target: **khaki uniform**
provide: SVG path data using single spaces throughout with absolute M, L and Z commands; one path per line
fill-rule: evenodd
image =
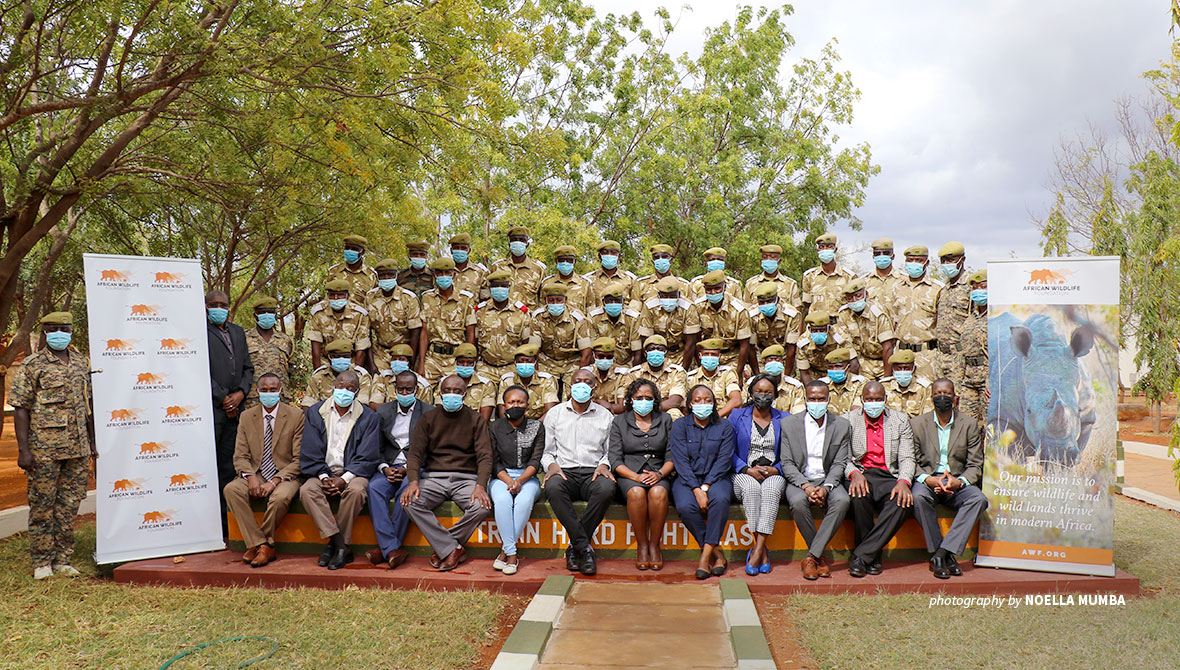
M 860 314 L 845 306 L 840 308 L 836 327 L 854 350 L 860 363 L 860 373 L 870 380 L 878 380 L 884 376 L 883 343 L 896 338 L 894 333 L 892 315 L 874 301 L 869 303 Z
M 895 332 L 898 338 L 898 347 L 915 351 L 915 377 L 933 378 L 935 371 L 936 351 L 932 350 L 930 343 L 935 339 L 934 328 L 937 311 L 938 295 L 943 285 L 930 278 L 929 272 L 918 281 L 907 279 L 898 283 L 895 287 L 897 310 Z
M 806 404 L 805 387 L 801 381 L 793 377 L 784 374 L 780 382 L 773 405 L 774 409 L 791 413 L 798 413 L 806 410 Z M 745 395 L 745 401 L 749 402 L 752 398 L 748 392 Z
M 637 279 L 636 275 L 626 270 L 616 269 L 614 276 L 608 274 L 601 267 L 594 271 L 586 273 L 581 276 L 590 284 L 586 295 L 587 305 L 597 307 L 602 307 L 602 291 L 608 286 L 614 283 L 622 283 L 626 288 L 624 294 L 624 302 L 626 303 L 636 299 L 635 290 Z
M 607 376 L 604 380 L 601 373 L 596 369 L 595 373 L 597 382 L 592 395 L 592 400 L 622 403 L 624 399 L 629 383 L 628 377 L 629 367 L 616 365 L 607 372 Z
M 591 284 L 581 275 L 573 274 L 566 280 L 556 274 L 552 274 L 545 277 L 541 283 L 541 287 L 551 284 L 558 284 L 566 287 L 566 298 L 567 310 L 572 308 L 584 314 L 588 311 L 588 298 Z M 544 310 L 544 300 L 538 299 L 538 310 Z M 601 299 L 596 305 L 601 306 Z
M 814 344 L 807 331 L 797 339 L 796 358 L 796 369 L 801 372 L 807 370 L 815 379 L 826 375 L 827 365 L 825 358 L 828 354 L 838 348 L 845 347 L 851 348 L 853 357 L 857 357 L 857 351 L 853 349 L 846 336 L 836 326 L 829 326 L 828 338 L 824 346 L 820 347 Z
M 398 286 L 388 296 L 378 287 L 366 294 L 366 305 L 369 312 L 372 357 L 377 371 L 387 370 L 391 361 L 390 350 L 398 344 L 411 344 L 410 330 L 422 327 L 421 306 L 417 296 L 411 290 Z
M 12 406 L 26 409 L 29 414 L 28 448 L 33 458 L 33 469 L 27 474 L 28 520 L 30 551 L 33 567 L 55 564 L 68 564 L 74 552 L 74 526 L 80 504 L 86 496 L 90 449 L 88 429 L 92 398 L 88 358 L 72 348 L 68 349 L 68 362 L 62 362 L 52 350 L 47 348 L 25 358 L 15 374 L 8 401 Z
M 780 312 L 784 305 L 792 305 L 796 311 L 801 311 L 802 302 L 798 284 L 795 280 L 780 273 L 770 278 L 766 277 L 765 273 L 760 273 L 750 278 L 745 281 L 744 299 L 748 304 L 757 306 L 757 299 L 754 295 L 754 291 L 759 285 L 769 282 L 777 285 L 777 293 L 779 298 Z
M 578 310 L 570 309 L 568 305 L 560 317 L 553 317 L 544 307 L 535 314 L 532 341 L 540 347 L 537 363 L 538 368 L 554 376 L 559 382 L 559 388 L 568 387 L 570 375 L 581 365 L 581 350 L 590 348 L 593 339 L 588 320 Z
M 479 411 L 481 407 L 485 406 L 485 397 L 489 394 L 495 395 L 499 380 L 488 375 L 487 370 L 483 368 L 477 363 L 473 376 L 469 379 L 464 399 L 464 405 L 475 411 Z M 434 398 L 441 398 L 442 393 L 441 389 L 442 383 L 441 379 L 432 387 L 432 394 Z
M 370 402 L 377 404 L 382 404 L 390 402 L 396 402 L 396 375 L 389 369 L 384 369 L 377 375 L 372 377 L 370 391 Z M 418 388 L 416 397 L 426 403 L 434 404 L 435 396 L 433 388 L 422 376 L 417 376 Z
M 536 419 L 541 419 L 546 404 L 556 404 L 558 400 L 556 380 L 553 376 L 537 369 L 530 379 L 528 384 L 524 383 L 515 371 L 504 374 L 500 379 L 495 394 L 485 394 L 483 401 L 483 406 L 495 406 L 504 404 L 503 395 L 511 386 L 517 385 L 525 387 L 529 393 L 529 403 L 526 416 Z
M 432 384 L 438 381 L 442 376 L 453 371 L 455 364 L 453 348 L 467 341 L 466 327 L 477 324 L 475 312 L 475 298 L 470 292 L 452 289 L 451 296 L 444 299 L 437 290 L 430 290 L 421 295 L 424 335 L 429 337 L 424 367 L 424 371 L 428 382 Z
M 700 332 L 700 324 L 690 320 L 691 303 L 683 297 L 679 298 L 677 309 L 667 313 L 661 306 L 657 294 L 653 293 L 653 297 L 646 301 L 641 308 L 637 331 L 641 341 L 654 334 L 662 335 L 667 340 L 668 356 L 681 355 L 684 349 L 686 335 Z
M 742 300 L 744 295 L 744 288 L 741 282 L 737 278 L 727 275 L 724 292 L 728 295 L 738 300 Z M 690 280 L 690 294 L 693 301 L 706 295 L 704 288 L 703 274 Z
M 843 299 L 845 286 L 855 278 L 852 273 L 837 264 L 833 273 L 829 275 L 823 271 L 822 266 L 815 266 L 805 271 L 802 276 L 801 289 L 801 300 L 807 307 L 808 312 L 819 310 L 826 311 L 830 314 L 834 314 L 843 303 Z
M 958 391 L 960 398 L 960 409 L 982 423 L 985 419 L 987 404 L 985 396 L 989 381 L 989 367 L 987 343 L 988 331 L 988 319 L 987 312 L 979 313 L 974 307 L 969 313 L 962 329 L 961 340 L 961 356 L 958 360 L 962 361 L 963 367 L 959 373 L 962 383 Z
M 780 300 L 774 318 L 768 318 L 761 314 L 756 304 L 748 309 L 752 335 L 751 344 L 754 350 L 759 351 L 773 345 L 780 345 L 786 347 L 797 343 L 799 330 L 802 320 L 802 314 L 793 306 Z
M 335 312 L 325 299 L 312 307 L 304 332 L 305 339 L 311 342 L 328 343 L 338 339 L 352 341 L 355 351 L 365 350 L 371 346 L 370 335 L 370 321 L 368 309 L 358 303 L 349 301 L 341 312 Z
M 263 338 L 257 328 L 245 329 L 245 337 L 250 360 L 254 368 L 254 382 L 243 404 L 244 409 L 259 404 L 257 381 L 264 375 L 270 373 L 278 376 L 282 384 L 280 398 L 282 402 L 290 404 L 292 400 L 291 378 L 296 374 L 295 344 L 290 336 L 277 330 L 273 330 L 269 341 Z
M 960 351 L 960 343 L 963 327 L 971 308 L 970 293 L 971 289 L 965 272 L 961 271 L 958 276 L 948 282 L 938 294 L 934 335 L 938 342 L 938 375 L 947 377 L 954 382 L 957 390 L 962 384 L 962 373 L 964 365 Z
M 637 379 L 646 379 L 654 382 L 659 389 L 664 400 L 675 395 L 679 395 L 687 401 L 687 374 L 681 365 L 665 362 L 659 371 L 653 371 L 646 361 L 640 365 L 628 370 L 626 384 L 622 385 L 624 389 Z M 684 415 L 677 408 L 668 412 L 673 419 L 679 418 Z
M 311 374 L 306 392 L 301 401 L 302 407 L 309 408 L 319 401 L 332 399 L 337 374 L 328 365 L 322 365 Z M 367 406 L 372 400 L 371 394 L 373 385 L 373 379 L 366 369 L 354 365 L 352 369 L 359 377 L 359 388 L 354 400 Z M 392 390 L 393 383 L 391 380 L 390 386 Z
M 895 321 L 899 313 L 897 302 L 896 288 L 898 284 L 907 281 L 908 275 L 904 272 L 894 267 L 886 277 L 881 277 L 875 270 L 863 276 L 866 286 L 868 300 L 884 307 Z
M 486 285 L 486 278 L 489 273 L 487 267 L 479 263 L 469 261 L 463 270 L 455 269 L 453 288 L 467 291 L 481 300 L 489 299 L 488 287 Z
M 326 282 L 341 279 L 346 281 L 351 285 L 350 299 L 363 303 L 365 295 L 372 289 L 377 286 L 377 275 L 374 269 L 362 263 L 361 268 L 356 271 L 350 270 L 344 262 L 332 265 L 328 270 Z
M 504 373 L 511 372 L 514 361 L 513 351 L 529 340 L 533 333 L 533 318 L 528 312 L 524 311 L 525 305 L 518 301 L 506 301 L 503 308 L 497 308 L 493 301 L 489 300 L 480 304 L 476 312 L 476 337 L 480 352 L 482 365 L 485 375 L 497 381 Z
M 829 410 L 837 414 L 845 414 L 855 407 L 862 407 L 862 399 L 863 387 L 869 380 L 862 375 L 847 373 L 845 381 L 839 384 L 833 382 L 826 376 L 820 379 L 829 386 Z
M 734 391 L 742 392 L 736 369 L 727 365 L 720 365 L 710 377 L 703 367 L 699 366 L 686 374 L 686 392 L 696 386 L 702 384 L 708 386 L 713 392 L 719 409 L 727 403 L 730 394 Z
M 654 273 L 642 277 L 636 280 L 634 292 L 635 298 L 642 306 L 647 303 L 652 299 L 658 299 L 658 292 L 655 285 L 663 278 Z M 691 287 L 688 281 L 681 277 L 674 275 L 668 275 L 676 280 L 680 285 L 680 298 L 690 303 L 692 296 Z
M 721 365 L 737 368 L 741 341 L 749 339 L 752 335 L 749 312 L 747 305 L 727 293 L 716 309 L 703 294 L 691 305 L 688 322 L 693 330 L 686 328 L 686 332 L 699 332 L 698 343 L 707 339 L 716 338 L 724 340 L 725 345 L 720 355 Z
M 641 347 L 642 343 L 638 333 L 639 318 L 640 314 L 626 305 L 617 319 L 611 319 L 605 312 L 603 306 L 599 306 L 589 311 L 587 317 L 591 340 L 601 337 L 608 337 L 614 340 L 615 344 L 614 359 L 617 364 L 626 368 L 630 368 L 634 350 L 638 351 Z
M 427 268 L 425 268 L 419 271 L 412 268 L 407 268 L 399 270 L 396 278 L 398 286 L 406 289 L 410 291 L 420 298 L 423 293 L 434 288 L 433 272 Z
M 548 273 L 547 265 L 530 257 L 526 257 L 524 262 L 518 265 L 510 257 L 494 261 L 489 270 L 489 274 L 500 269 L 505 269 L 513 274 L 509 298 L 509 302 L 520 302 L 527 306 L 530 311 L 535 311 L 540 303 L 538 295 L 542 280 Z
M 903 388 L 891 377 L 881 380 L 886 389 L 886 407 L 904 413 L 912 418 L 933 410 L 932 393 L 932 382 L 916 375 L 908 386 Z

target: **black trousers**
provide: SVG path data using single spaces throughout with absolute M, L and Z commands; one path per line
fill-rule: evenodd
M 224 491 L 226 485 L 234 479 L 236 475 L 233 464 L 233 459 L 239 422 L 237 418 L 230 419 L 220 407 L 215 406 L 213 414 L 214 418 L 214 441 L 219 487 L 219 491 Z M 224 493 L 219 497 L 223 537 L 228 537 L 227 508 Z
M 872 562 L 878 559 L 882 548 L 890 541 L 906 520 L 908 509 L 899 506 L 899 501 L 889 499 L 891 492 L 899 481 L 887 471 L 876 468 L 868 468 L 863 472 L 869 487 L 869 495 L 861 497 L 850 497 L 854 523 L 856 548 L 852 554 L 867 562 Z
M 549 478 L 544 487 L 546 495 L 555 514 L 569 536 L 570 546 L 576 551 L 581 552 L 590 547 L 590 539 L 601 522 L 610 503 L 615 494 L 616 484 L 606 476 L 600 476 L 592 480 L 595 468 L 580 467 L 562 469 L 566 479 L 556 475 Z M 586 501 L 587 505 L 581 517 L 577 516 L 572 504 L 576 500 Z

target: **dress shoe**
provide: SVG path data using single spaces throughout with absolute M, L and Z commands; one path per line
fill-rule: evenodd
M 260 547 L 251 547 L 243 554 L 241 558 L 242 562 L 247 563 L 251 563 L 257 554 Z
M 580 557 L 573 547 L 568 547 L 565 554 L 566 562 L 566 567 L 568 571 L 575 572 L 580 572 Z
M 664 566 L 664 562 L 661 549 L 657 547 L 651 550 L 658 558 L 653 559 L 650 563 L 650 569 L 653 571 L 660 571 Z
M 830 570 L 830 566 L 826 558 L 822 555 L 816 559 L 817 573 L 820 578 L 830 578 L 831 574 Z
M 748 551 L 746 561 L 745 570 L 746 574 L 750 576 L 756 576 L 759 572 L 759 567 L 751 564 L 750 560 L 752 553 L 752 549 Z
M 379 565 L 385 563 L 386 559 L 379 548 L 369 549 L 365 554 L 366 558 L 374 565 Z
M 438 569 L 442 563 L 442 559 L 433 551 L 429 559 L 429 563 L 432 568 Z
M 335 551 L 330 561 L 326 567 L 330 570 L 338 570 L 354 560 L 354 556 L 352 550 L 348 546 Z
M 320 567 L 326 567 L 332 559 L 336 552 L 335 548 L 329 543 L 324 550 L 319 556 L 317 562 Z
M 819 576 L 817 562 L 815 557 L 809 554 L 802 560 L 801 568 L 804 579 L 811 581 L 817 580 Z
M 955 555 L 949 553 L 945 561 L 948 572 L 952 576 L 962 576 L 963 572 L 957 562 Z
M 440 565 L 438 569 L 441 571 L 449 571 L 455 569 L 467 559 L 465 548 L 461 545 L 454 549 Z
M 592 547 L 588 547 L 581 557 L 580 568 L 581 573 L 586 576 L 592 576 L 596 574 L 597 570 L 595 553 Z
M 716 576 L 722 576 L 726 571 L 728 567 L 728 561 L 723 555 L 722 560 L 722 564 L 713 566 L 710 571 L 711 575 Z
M 396 549 L 387 556 L 390 569 L 395 569 L 404 563 L 405 563 L 408 558 L 408 553 L 402 549 Z
M 275 549 L 268 545 L 264 544 L 259 547 L 256 555 L 250 564 L 253 567 L 261 567 L 266 565 L 275 559 L 276 555 Z
M 875 560 L 867 565 L 867 573 L 870 575 L 878 575 L 882 574 L 883 570 L 882 564 L 880 560 Z
M 855 578 L 863 578 L 867 573 L 867 567 L 865 564 L 864 560 L 854 555 L 850 560 L 849 565 L 849 574 Z
M 945 559 L 935 556 L 930 559 L 929 563 L 930 569 L 934 576 L 939 579 L 950 579 L 950 573 L 946 565 Z
M 710 571 L 699 569 L 697 569 L 694 574 L 695 578 L 699 580 L 704 580 L 711 576 Z
M 758 571 L 761 574 L 767 574 L 771 572 L 772 568 L 769 558 L 766 558 L 764 562 L 759 566 Z

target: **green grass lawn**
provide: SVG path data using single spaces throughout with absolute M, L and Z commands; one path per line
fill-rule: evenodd
M 1119 498 L 1116 502 L 1115 559 L 1116 566 L 1141 578 L 1142 596 L 1127 600 L 1125 607 L 1063 606 L 1022 607 L 1014 610 L 968 609 L 941 606 L 930 609 L 928 595 L 832 596 L 803 595 L 764 599 L 766 608 L 784 608 L 800 637 L 799 641 L 824 668 L 917 668 L 952 667 L 1085 669 L 1114 667 L 1153 669 L 1180 667 L 1180 516 Z
M 98 575 L 93 563 L 94 525 L 86 524 L 79 532 L 75 566 L 85 574 L 84 578 L 32 581 L 24 533 L 0 542 L 0 668 L 48 668 L 156 669 L 172 656 L 201 643 L 235 635 L 255 635 L 273 638 L 280 646 L 275 656 L 250 668 L 310 668 L 451 669 L 468 667 L 487 636 L 495 636 L 503 598 L 483 591 L 436 593 L 400 590 L 232 589 L 212 588 L 192 589 L 122 585 Z M 235 667 L 237 663 L 268 651 L 271 645 L 260 642 L 239 642 L 204 649 L 171 665 L 176 669 Z

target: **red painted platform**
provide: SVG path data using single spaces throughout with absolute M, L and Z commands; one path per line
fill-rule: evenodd
M 527 595 L 533 594 L 548 575 L 568 575 L 563 559 L 522 559 L 519 572 L 509 577 L 493 570 L 487 558 L 470 559 L 454 571 L 444 573 L 431 569 L 426 558 L 414 557 L 396 570 L 371 565 L 361 554 L 355 562 L 336 572 L 316 565 L 316 556 L 288 554 L 260 569 L 243 564 L 237 552 L 224 551 L 185 556 L 183 562 L 174 563 L 172 558 L 150 559 L 123 564 L 114 570 L 115 582 L 182 586 L 253 587 L 273 588 L 302 587 L 341 589 L 349 586 L 433 590 L 481 589 Z M 847 562 L 834 564 L 832 577 L 811 582 L 802 579 L 798 561 L 775 563 L 772 573 L 749 578 L 739 563 L 732 561 L 725 577 L 745 578 L 752 592 L 762 594 L 822 593 L 827 594 L 852 593 L 940 593 L 958 595 L 1016 595 L 1058 593 L 1081 593 L 1139 595 L 1139 579 L 1120 570 L 1114 578 L 973 567 L 963 562 L 964 576 L 941 581 L 932 576 L 926 563 L 886 563 L 883 575 L 854 579 L 847 572 Z M 598 562 L 599 573 L 592 577 L 577 575 L 578 580 L 613 581 L 694 582 L 695 561 L 669 561 L 660 572 L 636 570 L 632 560 L 606 559 Z

